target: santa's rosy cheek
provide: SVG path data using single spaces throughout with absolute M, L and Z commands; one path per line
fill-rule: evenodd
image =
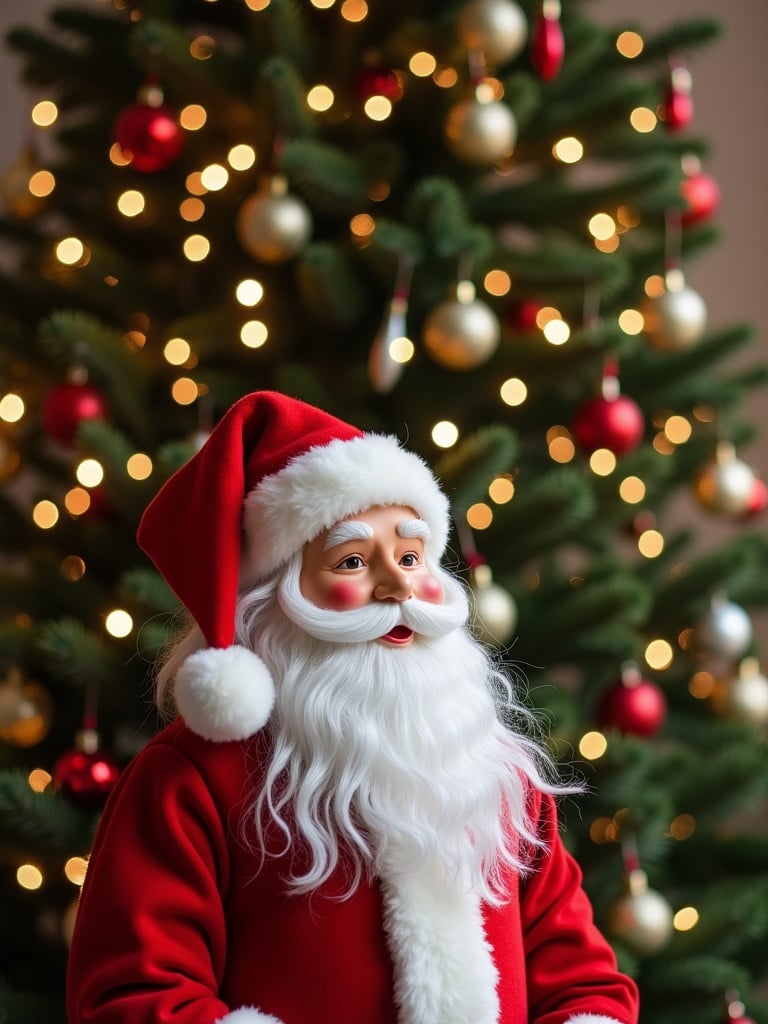
M 419 582 L 417 596 L 423 600 L 432 603 L 441 603 L 443 596 L 442 589 L 438 580 L 432 576 L 428 576 Z
M 358 587 L 354 583 L 347 581 L 340 581 L 331 585 L 328 590 L 326 595 L 327 607 L 336 610 L 343 610 L 355 607 L 360 603 L 360 596 Z

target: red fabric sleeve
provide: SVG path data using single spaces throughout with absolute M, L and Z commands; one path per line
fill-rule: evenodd
M 201 1024 L 213 1024 L 229 1009 L 217 998 L 227 953 L 222 895 L 228 886 L 229 864 L 225 830 L 207 786 L 190 760 L 180 750 L 163 743 L 150 745 L 123 774 L 102 818 L 81 897 L 69 960 L 67 1000 L 69 1024 Z
M 521 914 L 528 987 L 530 1024 L 563 1024 L 574 1015 L 588 1013 L 605 1016 L 625 1024 L 636 1024 L 638 1017 L 638 995 L 634 981 L 618 972 L 612 948 L 594 925 L 591 905 L 581 885 L 582 875 L 577 863 L 564 847 L 559 834 L 556 805 L 550 796 L 540 796 L 539 833 L 548 846 L 538 857 L 535 872 L 523 882 L 521 889 Z

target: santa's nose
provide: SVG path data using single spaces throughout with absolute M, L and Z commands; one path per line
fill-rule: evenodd
M 382 601 L 386 600 L 397 601 L 403 601 L 409 599 L 412 593 L 412 586 L 407 574 L 398 565 L 392 565 L 379 570 L 377 583 L 374 588 L 374 599 Z

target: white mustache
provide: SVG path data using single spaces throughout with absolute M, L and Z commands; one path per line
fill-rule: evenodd
M 433 638 L 443 636 L 466 623 L 469 609 L 467 599 L 461 585 L 441 572 L 440 581 L 444 596 L 441 604 L 435 604 L 412 597 L 402 602 L 374 601 L 357 609 L 342 611 L 320 608 L 309 601 L 301 594 L 299 582 L 300 572 L 292 569 L 284 577 L 278 588 L 278 601 L 284 613 L 297 625 L 316 639 L 339 643 L 363 643 L 383 637 L 398 625 L 403 625 L 421 635 Z

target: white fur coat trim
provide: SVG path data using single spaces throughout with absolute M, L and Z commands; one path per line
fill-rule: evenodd
M 243 582 L 252 582 L 262 579 L 286 561 L 308 541 L 340 521 L 376 505 L 403 505 L 411 507 L 428 523 L 431 533 L 428 548 L 437 561 L 444 552 L 449 528 L 448 503 L 428 466 L 419 456 L 402 448 L 393 436 L 367 434 L 347 441 L 338 439 L 297 456 L 278 472 L 264 478 L 245 498 L 244 511 L 245 546 L 243 562 Z
M 216 1022 L 216 1024 L 283 1024 L 278 1018 L 270 1014 L 266 1014 L 252 1007 L 243 1007 L 227 1014 Z
M 445 877 L 441 868 L 431 866 L 419 872 L 399 874 L 391 871 L 381 880 L 384 905 L 384 926 L 393 962 L 398 1024 L 497 1024 L 499 1013 L 497 992 L 498 974 L 492 958 L 492 949 L 485 936 L 479 896 L 463 891 Z
M 623 1023 L 613 1018 L 597 1014 L 585 1013 L 581 1013 L 569 1018 L 565 1024 L 621 1024 Z

